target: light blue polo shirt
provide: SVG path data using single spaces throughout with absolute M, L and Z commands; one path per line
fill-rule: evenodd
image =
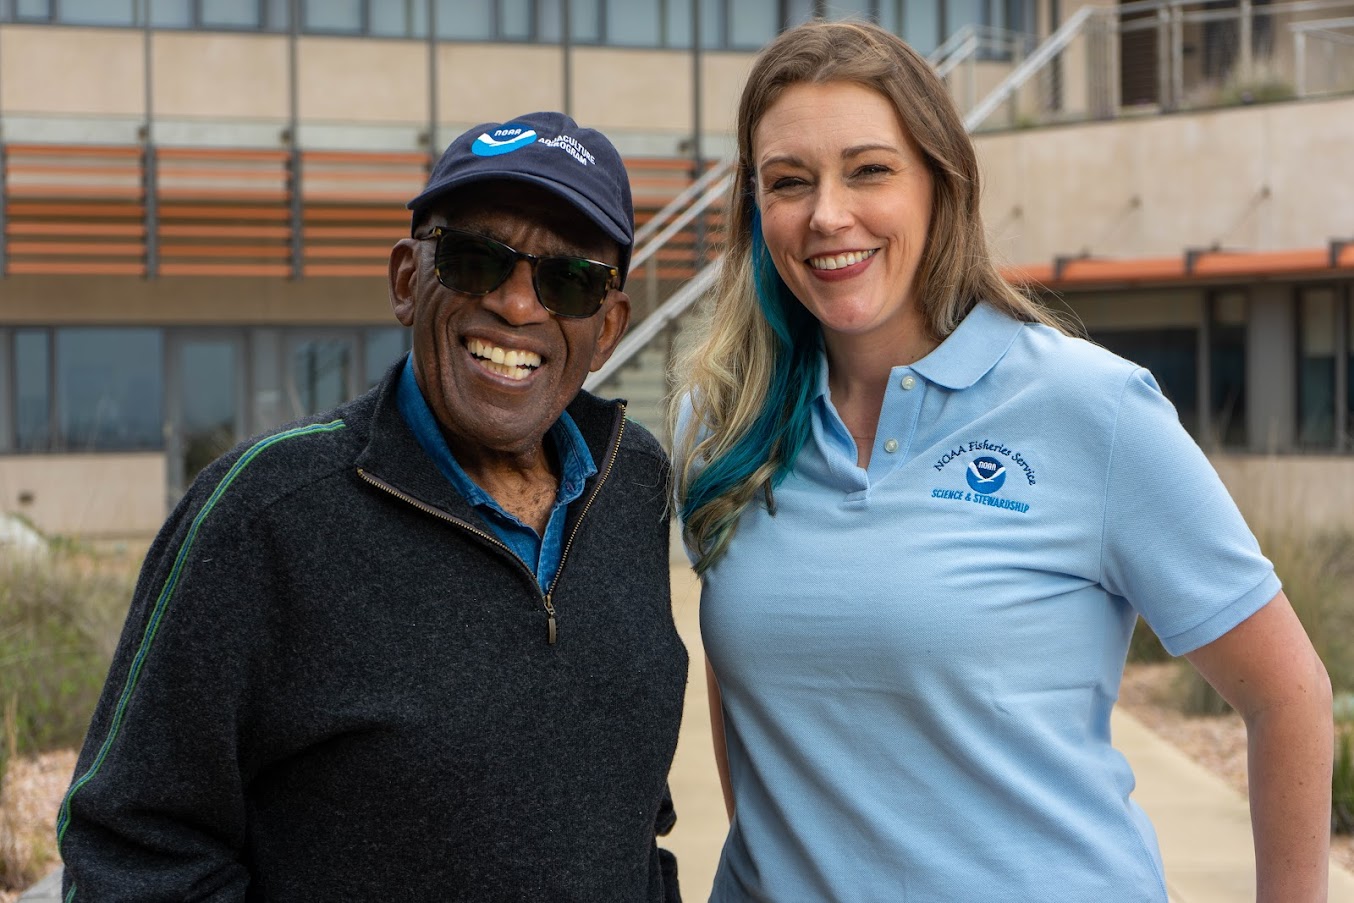
M 413 368 L 413 354 L 408 354 L 400 376 L 396 399 L 400 412 L 421 446 L 452 485 L 476 510 L 493 532 L 533 572 L 542 591 L 547 593 L 561 563 L 568 506 L 582 495 L 587 480 L 597 473 L 595 462 L 579 429 L 567 412 L 563 412 L 544 437 L 545 441 L 552 444 L 559 460 L 561 473 L 560 485 L 543 534 L 505 510 L 466 473 L 452 454 L 443 434 L 417 383 Z
M 1217 476 L 1147 372 L 1091 344 L 1038 325 L 1022 324 L 983 303 L 931 355 L 891 372 L 868 469 L 857 467 L 855 445 L 831 403 L 824 363 L 809 438 L 790 476 L 775 490 L 776 517 L 758 505 L 745 512 L 723 558 L 705 576 L 701 607 L 703 641 L 721 686 L 735 815 L 718 869 L 711 901 L 796 901 L 1164 903 L 1166 896 L 1156 834 L 1130 796 L 1135 781 L 1126 760 L 1111 746 L 1110 722 L 1136 612 L 1142 614 L 1175 655 L 1207 644 L 1262 607 L 1281 586 Z

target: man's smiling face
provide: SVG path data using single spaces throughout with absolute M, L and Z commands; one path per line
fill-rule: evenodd
M 414 367 L 419 387 L 443 429 L 453 454 L 475 457 L 487 454 L 516 457 L 539 454 L 543 436 L 578 392 L 587 374 L 606 363 L 628 322 L 629 298 L 616 288 L 609 291 L 600 311 L 590 318 L 557 318 L 540 305 L 533 286 L 531 265 L 519 260 L 506 281 L 487 295 L 472 295 L 448 289 L 437 280 L 434 264 L 436 241 L 407 239 L 397 245 L 391 260 L 392 305 L 400 322 L 413 330 Z M 422 237 L 438 226 L 480 234 L 530 254 L 578 256 L 616 264 L 620 249 L 577 210 L 546 190 L 518 181 L 478 183 L 452 194 L 435 206 L 415 233 Z

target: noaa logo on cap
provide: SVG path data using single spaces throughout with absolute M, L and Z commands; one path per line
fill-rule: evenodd
M 473 141 L 471 149 L 475 155 L 487 157 L 510 153 L 535 142 L 538 136 L 535 130 L 523 124 L 509 123 L 482 134 Z
M 982 494 L 991 494 L 1001 489 L 1006 479 L 1006 470 L 1003 464 L 993 457 L 983 456 L 974 460 L 969 464 L 965 474 L 967 482 L 971 489 Z

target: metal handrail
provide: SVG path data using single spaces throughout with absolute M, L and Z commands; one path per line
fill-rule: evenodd
M 665 328 L 687 311 L 714 283 L 723 260 L 722 256 L 707 265 L 686 283 L 671 297 L 621 340 L 611 358 L 600 368 L 587 377 L 583 387 L 589 391 L 594 391 L 611 377 Z
M 712 183 L 728 173 L 733 168 L 734 158 L 727 158 L 720 161 L 685 188 L 662 208 L 642 226 L 635 231 L 634 244 L 637 248 L 660 228 L 668 218 L 702 192 Z
M 1101 12 L 1102 8 L 1086 6 L 1080 9 L 1070 17 L 1046 40 L 1022 62 L 991 92 L 964 117 L 964 124 L 967 131 L 972 132 L 1003 103 L 1028 82 L 1032 76 L 1072 42 L 1091 18 Z
M 697 216 L 705 212 L 727 193 L 732 176 L 726 173 L 715 185 L 708 187 L 702 196 L 668 224 L 657 236 L 636 251 L 632 257 L 630 267 L 632 271 L 647 261 L 660 248 L 678 234 Z

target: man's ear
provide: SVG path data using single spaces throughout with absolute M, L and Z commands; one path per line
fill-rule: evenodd
M 419 256 L 417 252 L 418 242 L 411 238 L 406 238 L 398 241 L 391 251 L 388 268 L 390 303 L 396 319 L 405 327 L 411 326 L 414 319 L 416 298 L 419 276 Z
M 611 356 L 628 326 L 630 314 L 630 299 L 624 291 L 617 289 L 610 292 L 602 318 L 602 324 L 593 355 L 590 370 L 595 371 L 601 368 Z

